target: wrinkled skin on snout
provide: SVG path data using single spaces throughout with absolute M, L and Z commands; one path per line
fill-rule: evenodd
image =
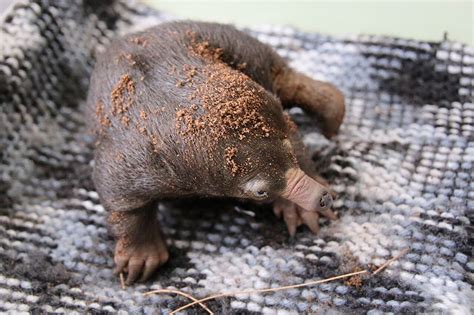
M 274 201 L 273 210 L 277 217 L 283 217 L 288 229 L 290 236 L 294 236 L 296 232 L 297 227 L 304 224 L 315 234 L 319 232 L 319 220 L 320 214 L 332 220 L 338 219 L 331 209 L 333 198 L 330 190 L 324 182 L 320 182 L 304 173 L 300 168 L 291 168 L 285 173 L 286 185 L 279 198 Z
M 291 168 L 286 175 L 286 187 L 281 196 L 286 199 L 294 203 L 306 211 L 319 212 L 325 212 L 329 210 L 332 205 L 333 200 L 328 188 L 319 183 L 307 175 L 301 170 L 297 168 Z

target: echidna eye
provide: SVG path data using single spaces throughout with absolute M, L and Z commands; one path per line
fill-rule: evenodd
M 255 195 L 260 198 L 267 197 L 267 195 L 268 195 L 266 191 L 262 190 L 258 190 L 260 191 L 255 192 Z

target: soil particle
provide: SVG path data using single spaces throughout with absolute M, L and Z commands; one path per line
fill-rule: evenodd
M 346 280 L 344 282 L 345 285 L 353 287 L 359 288 L 362 286 L 363 282 L 362 277 L 359 275 L 355 275 L 351 277 L 350 277 Z M 355 270 L 352 272 L 356 272 L 360 270 Z
M 134 59 L 132 54 L 127 54 L 126 53 L 125 58 L 129 61 L 130 65 L 135 65 L 137 63 Z
M 130 37 L 130 42 L 141 46 L 145 48 L 148 44 L 148 40 L 142 37 L 132 37 L 131 39 Z
M 227 147 L 225 150 L 225 155 L 224 155 L 227 167 L 229 168 L 233 176 L 234 176 L 238 173 L 239 169 L 239 168 L 236 162 L 235 163 L 235 158 L 237 154 L 237 148 L 233 147 Z
M 192 66 L 188 65 L 184 65 L 183 67 L 183 71 L 186 75 L 188 79 L 192 79 L 197 73 L 197 67 Z
M 247 66 L 247 64 L 248 63 L 245 62 L 237 64 L 237 67 L 235 67 L 239 70 L 245 70 Z
M 140 133 L 141 134 L 145 136 L 147 135 L 147 131 L 146 127 L 142 126 L 139 126 L 138 129 Z
M 115 161 L 117 161 L 121 162 L 125 160 L 125 156 L 121 153 L 119 153 L 115 155 Z
M 122 116 L 120 120 L 122 124 L 126 127 L 128 127 L 130 123 L 130 118 L 128 116 L 124 115 L 125 116 Z
M 294 121 L 293 121 L 288 113 L 284 113 L 284 118 L 287 126 L 290 133 L 290 134 L 294 134 L 298 133 L 298 127 Z
M 343 248 L 341 252 L 342 254 L 342 262 L 340 270 L 341 273 L 347 273 L 360 271 L 365 269 L 360 263 L 358 259 L 351 253 L 349 249 Z M 362 275 L 354 275 L 343 282 L 348 286 L 354 287 L 359 288 L 363 285 L 364 279 Z
M 111 93 L 112 109 L 112 114 L 115 115 L 122 114 L 126 113 L 129 109 L 133 102 L 132 97 L 135 93 L 135 84 L 131 77 L 127 73 L 121 77 L 119 81 L 115 86 Z
M 126 127 L 128 127 L 130 123 L 130 118 L 126 114 L 134 101 L 132 97 L 135 93 L 135 83 L 127 73 L 121 77 L 119 81 L 115 86 L 111 93 L 112 110 L 112 115 L 119 116 L 120 122 Z
M 207 60 L 212 61 L 220 60 L 223 53 L 223 49 L 219 47 L 212 47 L 208 40 L 200 40 L 195 32 L 191 31 L 186 31 L 186 35 L 191 44 L 187 47 L 191 53 L 196 54 Z
M 127 54 L 123 53 L 119 53 L 115 60 L 116 64 L 118 64 L 122 61 L 124 60 L 129 63 L 129 65 L 133 66 L 137 64 L 137 61 L 135 60 L 133 55 L 129 53 Z
M 193 79 L 196 75 L 198 72 L 197 68 L 193 66 L 188 65 L 184 65 L 182 69 L 177 75 L 184 77 L 184 78 L 179 78 L 175 85 L 177 87 L 182 87 L 186 85 L 187 84 L 194 84 Z
M 204 121 L 203 121 L 202 117 L 195 117 L 195 113 L 197 109 L 197 104 L 196 106 L 192 106 L 188 108 L 184 108 L 180 109 L 176 112 L 176 127 L 179 131 L 180 134 L 184 136 L 196 134 L 199 131 L 204 129 L 205 125 Z M 182 125 L 185 125 L 183 130 Z
M 104 107 L 104 103 L 100 100 L 99 100 L 96 105 L 96 115 L 101 126 L 105 126 L 106 127 L 110 126 L 111 123 L 109 118 L 106 116 Z
M 146 120 L 148 117 L 147 113 L 145 111 L 141 110 L 140 113 L 140 117 L 142 120 Z
M 155 153 L 159 153 L 160 151 L 159 144 L 159 140 L 157 136 L 153 134 L 152 134 L 150 138 L 150 140 L 153 150 Z

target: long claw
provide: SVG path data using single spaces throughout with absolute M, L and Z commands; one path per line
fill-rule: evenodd
M 321 214 L 327 218 L 331 220 L 336 220 L 338 219 L 335 213 L 330 209 L 324 209 L 320 211 Z
M 142 282 L 143 282 L 149 278 L 156 270 L 161 264 L 159 257 L 155 257 L 150 257 L 146 260 L 143 271 L 142 275 L 139 281 Z
M 280 219 L 283 211 L 283 209 L 280 205 L 276 204 L 273 207 L 273 211 L 276 217 Z
M 298 212 L 304 224 L 310 229 L 313 234 L 317 234 L 319 231 L 319 214 L 316 212 L 310 212 L 298 207 Z
M 116 264 L 116 266 L 113 271 L 114 275 L 116 275 L 124 271 L 124 269 L 127 267 L 128 259 L 129 261 L 128 257 L 125 257 L 121 258 L 116 258 L 115 262 Z
M 139 278 L 143 281 L 148 279 L 157 269 L 162 264 L 168 260 L 169 256 L 163 237 L 158 230 L 154 230 L 152 235 L 151 232 L 145 242 L 141 241 L 141 242 L 136 241 L 132 242 L 125 238 L 119 238 L 116 245 L 114 257 L 115 265 L 116 263 L 115 273 L 127 273 L 126 285 L 132 285 Z
M 131 260 L 128 265 L 128 274 L 126 282 L 127 285 L 130 285 L 134 283 L 139 276 L 141 272 L 144 262 L 143 260 Z
M 290 236 L 293 237 L 296 233 L 297 227 L 304 224 L 309 228 L 312 233 L 316 234 L 320 231 L 319 220 L 321 214 L 328 218 L 334 220 L 338 218 L 333 211 L 329 208 L 331 199 L 329 193 L 325 192 L 322 196 L 324 199 L 325 204 L 320 206 L 323 208 L 318 211 L 309 211 L 288 200 L 281 198 L 277 199 L 274 204 L 273 209 L 276 216 L 279 217 L 283 216 L 285 222 Z
M 298 222 L 298 218 L 297 213 L 295 208 L 293 206 L 293 210 L 289 211 L 289 210 L 283 212 L 283 215 L 285 223 L 286 223 L 289 234 L 293 237 L 296 233 L 296 230 Z

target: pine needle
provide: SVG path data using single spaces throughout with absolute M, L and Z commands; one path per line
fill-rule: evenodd
M 170 315 L 175 314 L 178 312 L 188 308 L 196 304 L 215 299 L 228 296 L 232 296 L 241 294 L 245 294 L 260 293 L 281 291 L 284 290 L 309 286 L 332 281 L 352 276 L 361 274 L 368 273 L 367 269 L 362 271 L 359 271 L 337 276 L 325 279 L 299 284 L 279 287 L 275 288 L 257 289 L 251 289 L 218 294 L 207 297 L 188 304 L 181 307 L 171 312 Z
M 372 274 L 375 275 L 384 269 L 389 265 L 396 260 L 397 260 L 403 256 L 407 253 L 408 253 L 409 249 L 410 248 L 406 248 L 402 250 L 401 249 L 400 253 L 395 256 L 389 260 L 387 261 L 374 271 Z
M 205 305 L 192 296 L 188 294 L 178 290 L 164 289 L 159 289 L 151 291 L 150 291 L 143 294 L 145 296 L 156 294 L 165 293 L 177 294 L 185 297 L 200 305 L 200 306 L 210 314 L 213 315 L 214 313 Z

